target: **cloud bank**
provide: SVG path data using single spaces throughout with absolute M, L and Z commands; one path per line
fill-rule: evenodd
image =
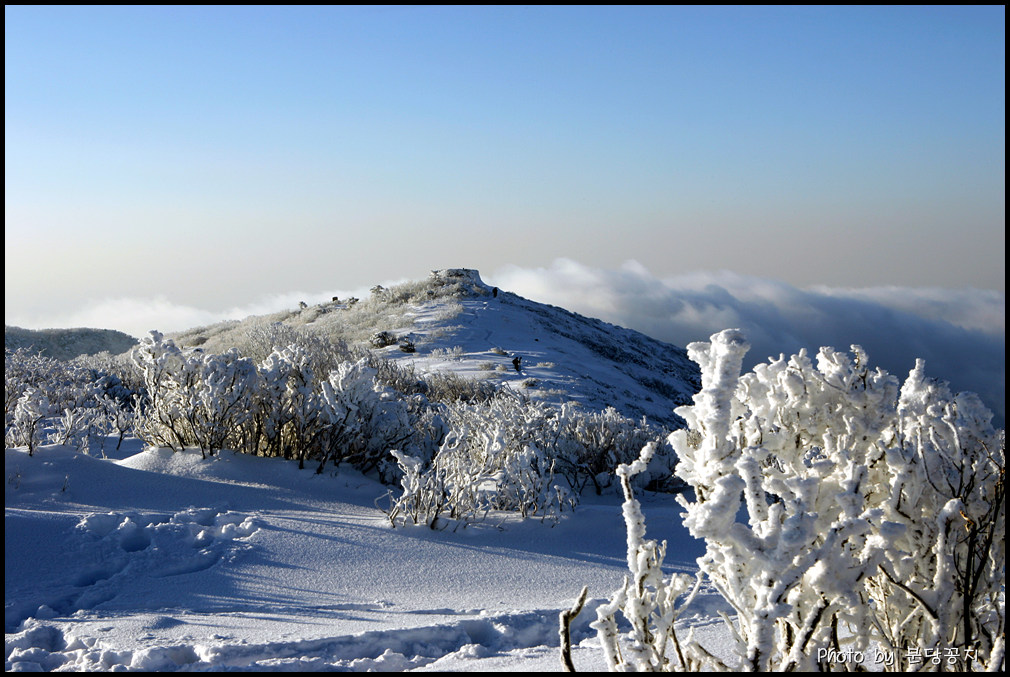
M 509 267 L 484 276 L 493 284 L 526 297 L 634 329 L 681 347 L 726 328 L 743 329 L 752 345 L 745 368 L 771 357 L 829 345 L 841 350 L 858 343 L 868 352 L 871 362 L 904 379 L 918 357 L 926 360 L 927 374 L 948 381 L 955 391 L 969 390 L 978 393 L 997 415 L 999 425 L 1003 425 L 1005 406 L 1005 294 L 991 290 L 885 287 L 858 289 L 820 287 L 801 289 L 773 279 L 745 276 L 726 271 L 694 273 L 659 279 L 633 260 L 616 271 L 592 267 L 561 258 L 547 268 Z

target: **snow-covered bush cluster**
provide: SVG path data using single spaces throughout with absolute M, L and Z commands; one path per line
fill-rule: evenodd
M 240 452 L 297 459 L 301 468 L 308 461 L 316 462 L 320 472 L 327 462 L 347 462 L 365 471 L 377 468 L 392 447 L 408 445 L 415 438 L 408 403 L 377 382 L 377 371 L 363 359 L 343 362 L 321 377 L 317 374 L 312 352 L 299 344 L 276 349 L 259 365 L 233 351 L 218 355 L 183 349 L 154 331 L 133 354 L 144 376 L 146 396 L 137 415 L 137 435 L 152 445 L 176 449 L 197 445 L 206 456 L 226 448 Z
M 402 472 L 402 494 L 393 501 L 387 513 L 393 524 L 408 522 L 436 527 L 443 518 L 465 522 L 479 519 L 491 510 L 516 511 L 525 517 L 556 518 L 563 510 L 574 508 L 583 489 L 592 481 L 598 492 L 610 484 L 612 472 L 619 462 L 630 460 L 640 446 L 658 435 L 647 423 L 627 419 L 612 409 L 587 414 L 570 405 L 556 407 L 528 399 L 507 390 L 488 401 L 476 403 L 457 401 L 443 405 L 445 419 L 452 431 L 430 462 L 398 451 L 394 452 Z
M 577 503 L 579 494 L 590 484 L 599 493 L 612 484 L 614 467 L 633 458 L 644 443 L 660 438 L 660 432 L 645 422 L 626 418 L 613 409 L 587 413 L 572 405 L 560 407 L 539 402 L 481 379 L 469 379 L 449 371 L 420 377 L 413 368 L 300 328 L 274 323 L 252 326 L 239 341 L 243 349 L 214 353 L 202 347 L 184 347 L 154 331 L 134 349 L 130 365 L 94 358 L 91 362 L 122 370 L 135 389 L 95 368 L 43 360 L 34 362 L 25 354 L 8 367 L 7 443 L 33 448 L 46 440 L 83 447 L 96 429 L 99 411 L 108 430 L 133 434 L 153 446 L 177 450 L 198 447 L 206 458 L 223 450 L 289 459 L 322 472 L 327 465 L 345 463 L 390 483 L 403 482 L 404 495 L 391 498 L 390 521 L 434 524 L 444 517 L 470 522 L 493 510 L 514 511 L 526 517 L 554 517 Z M 670 477 L 670 467 L 656 471 L 656 477 Z M 464 274 L 447 286 L 466 285 Z M 107 396 L 116 387 L 123 391 L 117 398 Z M 70 383 L 65 393 L 55 385 Z
M 136 421 L 137 435 L 152 445 L 176 449 L 198 447 L 208 456 L 224 449 L 297 460 L 301 468 L 311 461 L 320 472 L 327 463 L 347 463 L 365 472 L 376 471 L 386 481 L 402 480 L 406 492 L 391 503 L 390 520 L 435 523 L 442 516 L 469 522 L 490 510 L 516 511 L 525 516 L 554 516 L 577 501 L 577 496 L 591 481 L 598 492 L 609 483 L 612 470 L 658 433 L 646 423 L 625 418 L 613 410 L 586 414 L 570 406 L 559 408 L 448 374 L 419 379 L 411 371 L 374 356 L 342 361 L 324 374 L 334 350 L 322 344 L 300 342 L 276 349 L 258 365 L 233 350 L 219 356 L 181 347 L 154 331 L 133 353 L 146 385 Z
M 728 330 L 687 348 L 692 359 L 701 365 L 704 386 L 692 405 L 676 410 L 689 424 L 668 438 L 680 459 L 676 473 L 693 488 L 693 499 L 680 495 L 688 530 L 707 544 L 698 575 L 717 590 L 736 612 L 735 622 L 727 620 L 740 665 L 725 665 L 692 639 L 677 638 L 672 624 L 694 584 L 682 576 L 662 576 L 663 547 L 644 538 L 644 519 L 625 484 L 630 578 L 609 604 L 600 606 L 596 626 L 612 669 L 847 670 L 873 650 L 885 669 L 1003 669 L 1005 616 L 1002 588 L 1005 577 L 1005 434 L 990 425 L 991 414 L 972 393 L 953 396 L 945 385 L 926 378 L 920 360 L 902 385 L 883 370 L 870 370 L 865 353 L 855 346 L 851 356 L 824 347 L 814 363 L 804 352 L 768 362 L 741 376 L 741 362 L 748 345 L 739 331 Z M 614 622 L 618 610 L 632 622 L 632 637 L 623 647 Z M 647 446 L 641 461 L 618 470 L 622 478 L 640 470 L 654 449 Z M 924 662 L 922 657 L 940 655 L 943 663 Z
M 31 353 L 23 349 L 5 349 L 5 441 L 8 446 L 26 446 L 32 455 L 37 446 L 48 442 L 75 446 L 87 450 L 92 434 L 98 435 L 104 442 L 104 436 L 114 432 L 121 439 L 132 427 L 134 391 L 117 376 L 89 366 L 89 360 L 64 361 Z

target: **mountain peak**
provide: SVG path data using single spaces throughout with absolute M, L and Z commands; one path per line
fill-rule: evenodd
M 283 342 L 302 331 L 373 349 L 377 354 L 415 369 L 419 374 L 448 373 L 484 381 L 554 403 L 576 402 L 591 411 L 613 407 L 626 416 L 647 419 L 671 428 L 683 425 L 673 408 L 688 403 L 701 386 L 698 368 L 681 348 L 651 338 L 638 332 L 532 300 L 486 284 L 476 269 L 450 268 L 433 270 L 428 278 L 387 288 L 378 285 L 366 299 L 334 300 L 259 317 L 195 329 L 174 335 L 181 346 L 202 346 L 207 352 L 222 352 L 233 346 L 251 357 L 264 351 L 249 350 L 255 344 Z
M 446 268 L 448 269 L 431 270 L 431 277 L 436 280 L 446 283 L 453 282 L 470 285 L 480 288 L 490 288 L 482 280 L 478 271 L 474 269 L 460 268 Z

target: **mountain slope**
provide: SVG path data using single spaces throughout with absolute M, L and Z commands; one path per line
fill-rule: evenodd
M 369 340 L 384 331 L 385 346 L 375 349 L 385 357 L 413 366 L 419 373 L 449 372 L 489 381 L 552 402 L 575 401 L 592 410 L 612 406 L 625 415 L 636 418 L 646 416 L 650 421 L 672 428 L 682 424 L 672 409 L 688 402 L 701 385 L 697 367 L 688 359 L 684 350 L 621 327 L 495 289 L 484 283 L 475 269 L 434 270 L 430 278 L 386 289 L 376 287 L 366 300 L 342 300 L 191 330 L 173 336 L 182 345 L 199 345 L 211 353 L 236 347 L 250 355 L 250 344 L 271 336 L 282 339 L 286 332 L 301 330 L 364 346 L 372 345 Z M 408 343 L 414 352 L 403 352 Z M 520 357 L 519 370 L 513 364 Z
M 24 348 L 33 353 L 40 353 L 45 356 L 57 359 L 68 360 L 81 355 L 96 354 L 105 351 L 116 355 L 130 350 L 138 342 L 132 337 L 117 330 L 81 328 L 33 330 L 7 325 L 5 329 L 5 347 L 13 350 Z

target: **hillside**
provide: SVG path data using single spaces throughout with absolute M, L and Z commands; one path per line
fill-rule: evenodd
M 116 355 L 127 351 L 137 344 L 136 339 L 122 332 L 114 330 L 85 328 L 32 330 L 8 325 L 5 328 L 5 347 L 12 350 L 23 349 L 57 359 L 68 360 L 81 355 L 89 355 L 106 352 Z
M 246 354 L 262 353 L 262 345 L 281 342 L 290 331 L 306 331 L 376 350 L 380 355 L 414 367 L 421 374 L 449 371 L 517 390 L 551 402 L 575 401 L 595 411 L 611 405 L 626 416 L 640 418 L 671 428 L 682 425 L 672 409 L 688 403 L 700 385 L 698 370 L 682 349 L 633 331 L 490 287 L 482 281 L 477 270 L 449 269 L 433 272 L 428 279 L 385 289 L 377 286 L 367 300 L 346 299 L 192 329 L 172 336 L 180 345 L 199 346 L 208 352 L 221 352 L 234 346 Z M 415 352 L 404 352 L 400 344 L 410 344 Z M 514 358 L 521 358 L 519 371 L 514 366 Z M 385 341 L 371 341 L 380 334 Z

